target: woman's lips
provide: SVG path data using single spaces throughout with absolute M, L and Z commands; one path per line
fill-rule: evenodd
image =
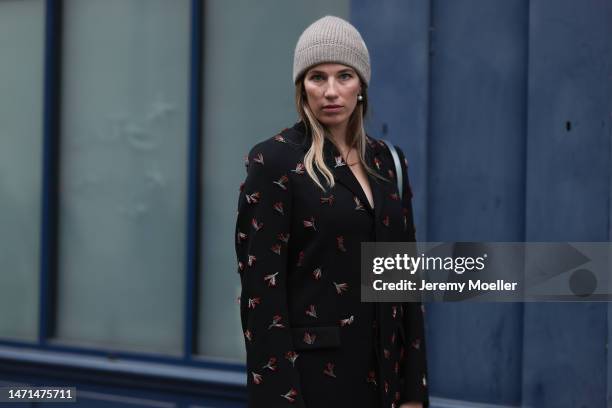
M 323 111 L 328 112 L 339 112 L 342 108 L 342 106 L 335 106 L 331 107 L 331 106 L 329 107 L 323 107 Z

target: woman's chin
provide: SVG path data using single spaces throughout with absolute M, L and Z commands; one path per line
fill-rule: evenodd
M 327 127 L 331 127 L 330 128 L 338 126 L 348 121 L 348 118 L 346 118 L 342 115 L 337 115 L 337 117 L 334 117 L 325 115 L 317 119 L 321 122 L 321 123 Z

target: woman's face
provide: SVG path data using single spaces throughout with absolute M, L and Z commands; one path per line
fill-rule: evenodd
M 357 97 L 361 91 L 361 81 L 355 70 L 348 66 L 335 63 L 325 63 L 314 66 L 307 71 L 304 78 L 304 87 L 308 104 L 318 121 L 330 128 L 346 125 L 357 103 Z

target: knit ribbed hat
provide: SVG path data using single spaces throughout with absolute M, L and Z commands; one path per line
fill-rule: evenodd
M 339 63 L 350 66 L 355 69 L 367 86 L 370 80 L 370 60 L 367 48 L 360 34 L 355 27 L 348 22 L 338 17 L 332 16 L 326 16 L 311 24 L 300 36 L 295 48 L 293 70 L 293 79 L 294 83 L 308 68 L 324 62 Z

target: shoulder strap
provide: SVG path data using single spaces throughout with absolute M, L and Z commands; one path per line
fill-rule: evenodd
M 389 150 L 393 159 L 395 166 L 396 172 L 396 176 L 398 191 L 400 195 L 400 198 L 403 197 L 403 173 L 401 167 L 399 156 L 393 144 L 387 140 L 381 139 L 385 144 Z

